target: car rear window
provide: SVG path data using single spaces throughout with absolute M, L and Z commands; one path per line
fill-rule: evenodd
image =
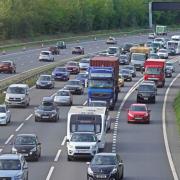
M 41 52 L 42 55 L 49 55 L 49 52 Z

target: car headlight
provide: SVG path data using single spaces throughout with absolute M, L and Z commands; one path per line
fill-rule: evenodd
M 69 143 L 68 148 L 73 149 L 74 146 L 70 144 Z
M 6 119 L 6 116 L 1 116 L 0 119 Z
M 88 174 L 92 176 L 93 176 L 93 172 L 91 168 L 89 166 L 88 169 Z
M 39 112 L 35 112 L 35 116 L 39 116 L 40 118 L 41 114 Z
M 17 149 L 14 147 L 12 147 L 12 153 L 17 153 Z
M 32 150 L 31 148 L 31 152 L 33 152 L 37 151 L 37 148 L 35 146 Z
M 117 172 L 117 168 L 115 167 L 112 171 L 111 173 L 114 174 Z
M 24 100 L 25 98 L 26 97 L 21 97 L 21 100 Z
M 51 115 L 52 116 L 54 116 L 58 113 L 55 111 L 53 111 Z
M 113 103 L 113 99 L 111 99 L 110 102 L 111 105 Z

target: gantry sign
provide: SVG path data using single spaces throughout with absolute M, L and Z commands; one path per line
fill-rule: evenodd
M 149 27 L 152 28 L 152 11 L 164 11 L 166 10 L 177 11 L 179 10 L 180 12 L 180 2 L 150 2 L 149 5 Z

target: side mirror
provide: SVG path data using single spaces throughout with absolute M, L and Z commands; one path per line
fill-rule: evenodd
M 70 140 L 68 139 L 66 139 L 66 142 L 70 142 Z
M 29 91 L 27 91 L 26 94 L 29 95 Z
M 28 167 L 25 163 L 23 167 L 24 171 L 26 169 L 28 169 Z
M 40 141 L 39 143 L 38 141 L 37 145 L 41 145 Z
M 90 162 L 86 162 L 87 165 L 90 165 Z
M 99 143 L 102 141 L 100 140 L 96 141 Z
M 121 162 L 117 165 L 122 166 L 124 164 Z
M 148 110 L 149 114 L 151 111 L 152 110 Z

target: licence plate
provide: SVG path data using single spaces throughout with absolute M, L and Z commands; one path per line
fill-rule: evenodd
M 97 178 L 103 178 L 101 179 L 106 178 L 107 178 L 107 175 L 102 175 L 104 174 L 100 175 L 96 175 Z
M 49 116 L 42 116 L 42 118 L 49 118 Z
M 87 153 L 89 151 L 85 150 L 78 150 L 78 153 Z
M 134 119 L 138 120 L 142 120 L 142 118 L 141 117 L 137 117 Z
M 26 154 L 22 153 L 23 156 L 28 156 L 28 154 Z
M 144 100 L 148 100 L 148 97 L 144 97 Z

